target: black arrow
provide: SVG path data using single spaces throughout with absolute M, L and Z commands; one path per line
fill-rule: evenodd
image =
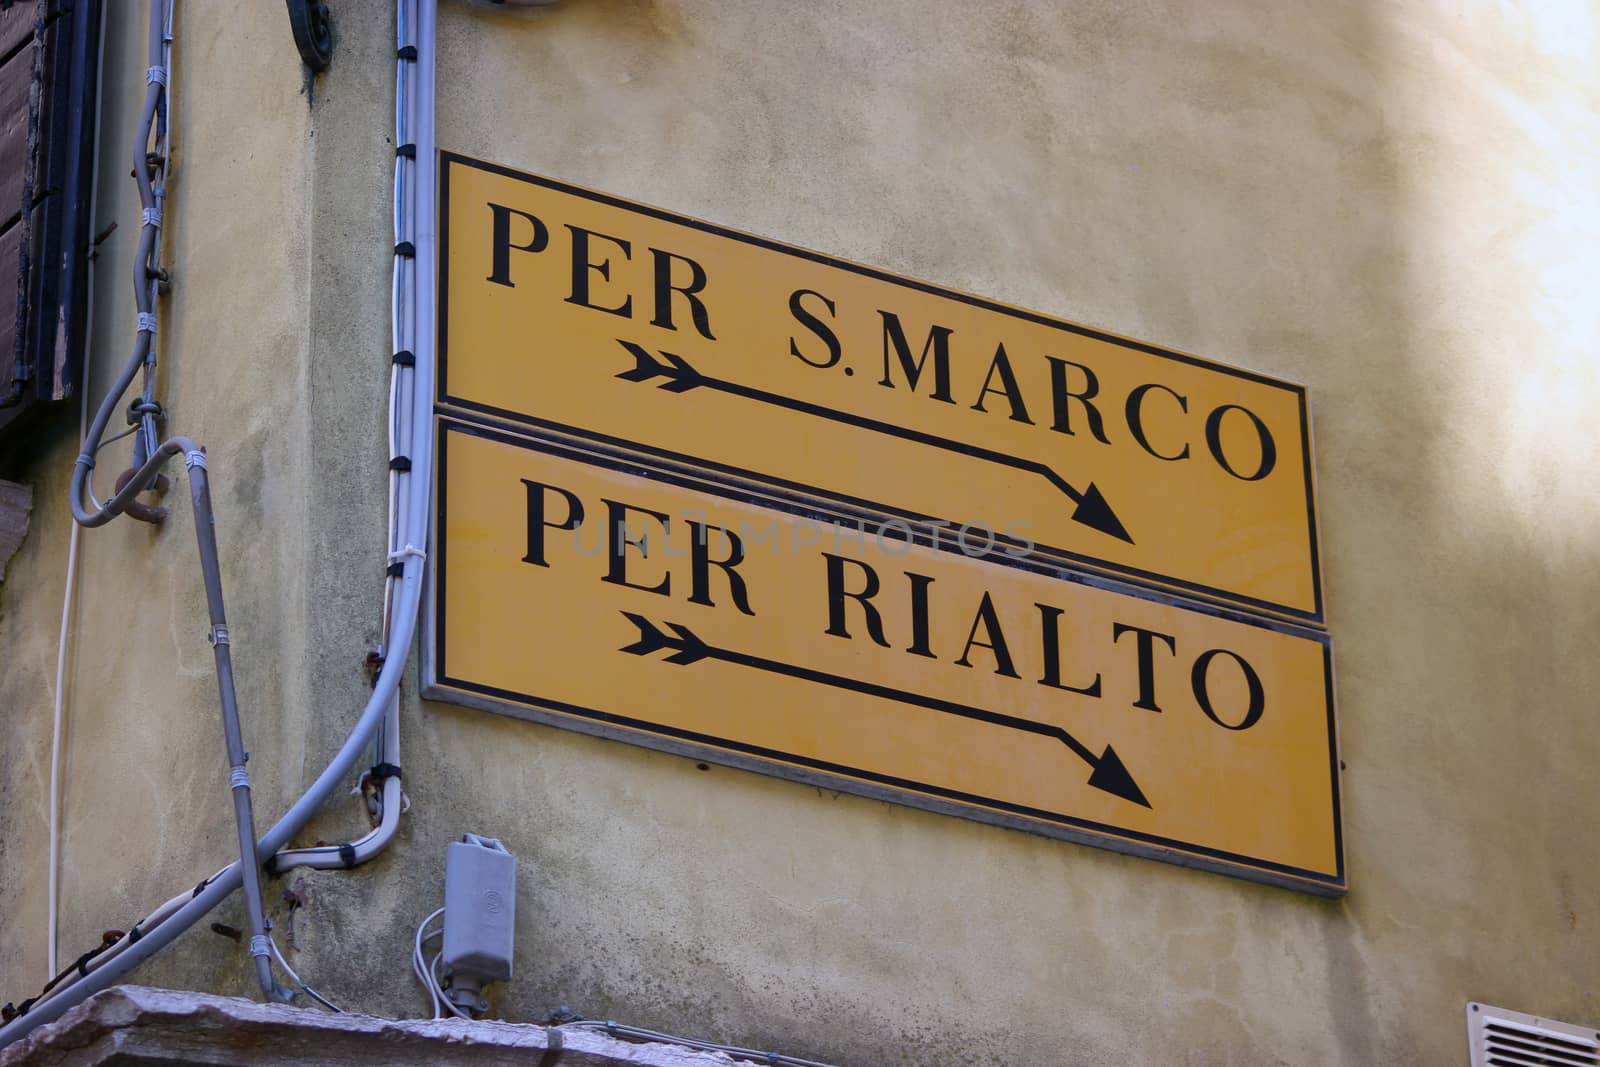
M 1092 482 L 1080 491 L 1046 464 L 823 406 L 705 375 L 678 355 L 661 350 L 655 356 L 638 344 L 619 339 L 619 343 L 633 356 L 636 366 L 615 376 L 634 383 L 664 377 L 658 388 L 678 394 L 702 387 L 959 453 L 1042 476 L 1075 502 L 1071 520 L 1131 544 L 1133 540 L 1099 489 Z
M 708 658 L 749 667 L 1052 738 L 1059 740 L 1093 769 L 1086 784 L 1148 808 L 1150 804 L 1110 744 L 1098 756 L 1061 727 L 956 703 L 710 645 L 683 625 L 664 623 L 670 634 L 639 614 L 623 611 L 623 615 L 639 629 L 639 639 L 619 650 L 642 657 L 663 649 L 673 650 L 664 662 L 685 666 Z

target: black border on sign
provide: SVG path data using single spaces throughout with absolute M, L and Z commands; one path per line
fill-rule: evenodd
M 441 149 L 438 216 L 437 401 L 442 405 L 507 421 L 586 437 L 741 478 L 755 479 L 900 517 L 928 518 L 869 500 L 606 435 L 543 418 L 449 395 L 447 379 L 449 200 L 450 166 L 458 164 L 805 260 L 1125 348 L 1195 366 L 1270 387 L 1290 390 L 1296 395 L 1299 413 L 1314 609 L 1309 611 L 1042 544 L 1033 549 L 1050 557 L 1188 591 L 1204 597 L 1266 611 L 1318 625 L 1325 624 L 1307 396 L 1303 386 L 1081 325 L 744 232 Z
M 445 418 L 436 419 L 436 479 L 434 549 L 430 556 L 432 587 L 423 623 L 433 634 L 424 633 L 423 696 L 575 730 L 662 751 L 929 810 L 1325 896 L 1340 896 L 1347 892 L 1330 638 L 1325 632 L 1166 596 L 1156 591 L 1058 570 L 1031 559 L 990 554 L 982 562 L 1050 576 L 1318 642 L 1322 647 L 1336 872 L 1332 875 L 1109 825 L 650 722 L 644 719 L 451 677 L 448 671 L 443 613 L 447 595 L 446 545 L 449 435 L 457 432 L 750 505 L 823 521 L 837 517 L 802 507 L 780 506 L 706 479 L 652 469 L 587 451 L 581 441 L 567 443 Z M 932 543 L 913 534 L 913 543 Z

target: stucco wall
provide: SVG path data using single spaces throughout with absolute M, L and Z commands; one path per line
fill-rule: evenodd
M 1350 896 L 1333 902 L 732 771 L 447 705 L 405 703 L 406 786 L 414 805 L 391 852 L 360 873 L 291 876 L 310 903 L 295 916 L 297 967 L 335 1000 L 381 1014 L 422 1010 L 406 964 L 415 923 L 440 902 L 444 845 L 464 830 L 500 836 L 521 860 L 518 973 L 496 1002 L 506 1019 L 539 1019 L 556 1007 L 849 1063 L 1464 1063 L 1462 1008 L 1469 997 L 1583 1023 L 1600 1020 L 1593 928 L 1600 918 L 1585 834 L 1600 814 L 1593 636 L 1600 621 L 1595 351 L 1596 21 L 1577 6 L 1203 4 L 652 3 L 570 0 L 557 9 L 518 15 L 447 1 L 441 12 L 438 145 L 1306 383 L 1313 399 L 1328 617 L 1338 675 Z M 362 703 L 381 572 L 393 28 L 387 3 L 339 3 L 336 61 L 306 100 L 280 11 L 186 5 L 179 35 L 180 169 L 171 209 L 179 263 L 165 376 L 175 424 L 211 445 L 245 710 L 264 819 L 320 768 Z M 64 958 L 228 859 L 229 822 L 185 505 L 162 535 L 125 523 L 88 535 L 68 766 Z M 34 530 L 0 597 L 0 684 L 7 710 L 0 816 L 0 975 L 41 976 L 43 793 L 70 432 L 26 469 L 38 489 Z M 243 989 L 238 946 L 202 931 L 138 977 L 223 991 Z M 125 163 L 105 163 L 101 216 L 125 219 L 105 255 L 125 264 L 132 232 Z M 132 318 L 120 285 L 102 285 L 103 368 Z M 352 800 L 306 836 L 339 839 L 365 826 Z M 150 622 L 129 627 L 126 591 L 148 590 Z M 144 61 L 122 54 L 107 79 L 131 86 Z

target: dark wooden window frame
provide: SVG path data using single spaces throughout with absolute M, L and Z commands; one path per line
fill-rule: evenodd
M 85 337 L 87 261 L 91 241 L 89 207 L 94 153 L 97 58 L 103 0 L 43 0 L 43 33 L 38 34 L 42 5 L 36 0 L 0 0 L 0 453 L 23 451 L 39 414 L 76 393 Z M 30 121 L 30 96 L 38 81 L 37 125 Z M 35 70 L 35 40 L 39 41 L 39 70 Z

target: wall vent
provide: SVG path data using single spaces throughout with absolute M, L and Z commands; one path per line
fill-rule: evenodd
M 1472 1067 L 1600 1067 L 1600 1031 L 1474 1002 L 1467 1005 L 1468 1033 Z

